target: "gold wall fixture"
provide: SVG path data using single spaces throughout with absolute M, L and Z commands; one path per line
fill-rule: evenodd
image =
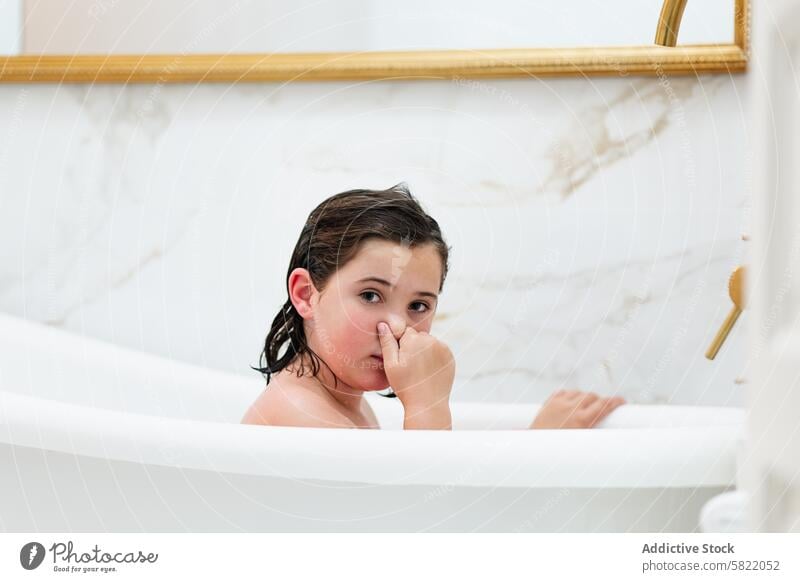
M 663 46 L 672 47 L 676 46 L 679 29 L 683 15 L 687 0 L 664 0 L 658 23 L 655 39 L 655 44 Z
M 738 266 L 732 273 L 729 279 L 729 295 L 733 303 L 732 307 L 723 324 L 716 335 L 705 355 L 707 359 L 713 360 L 732 329 L 742 311 L 745 309 L 745 266 Z

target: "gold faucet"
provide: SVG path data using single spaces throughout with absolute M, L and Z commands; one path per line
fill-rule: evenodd
M 708 359 L 713 360 L 727 337 L 745 306 L 744 294 L 745 284 L 745 267 L 739 265 L 732 273 L 729 279 L 729 295 L 734 304 L 725 321 L 717 333 L 711 345 L 708 349 L 705 355 Z
M 655 44 L 670 47 L 676 47 L 678 33 L 687 0 L 664 0 L 659 18 L 655 39 Z

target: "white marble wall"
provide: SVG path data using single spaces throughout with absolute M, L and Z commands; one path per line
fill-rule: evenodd
M 328 195 L 354 187 L 384 188 L 404 180 L 442 226 L 454 253 L 433 332 L 449 342 L 458 360 L 454 399 L 540 401 L 559 386 L 622 394 L 631 401 L 741 405 L 747 311 L 713 363 L 703 354 L 730 307 L 726 281 L 733 267 L 746 261 L 751 186 L 748 169 L 745 76 L 492 80 L 213 85 L 0 85 L 0 310 L 139 349 L 242 374 L 253 374 L 267 328 L 284 299 L 288 259 L 307 212 Z

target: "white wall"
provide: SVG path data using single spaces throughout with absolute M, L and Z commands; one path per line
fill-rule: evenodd
M 645 45 L 653 42 L 662 0 L 616 0 L 606 3 L 595 0 L 499 0 L 491 3 L 484 0 L 298 0 L 255 2 L 251 0 L 163 0 L 159 2 L 136 2 L 129 0 L 26 0 L 26 53 L 97 53 L 290 52 L 570 46 Z M 734 0 L 706 0 L 688 3 L 680 33 L 681 44 L 733 42 Z
M 22 0 L 0 0 L 0 56 L 18 55 L 22 49 Z

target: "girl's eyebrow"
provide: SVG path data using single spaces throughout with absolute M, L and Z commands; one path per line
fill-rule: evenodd
M 389 282 L 384 279 L 372 276 L 370 276 L 358 280 L 357 283 L 372 281 L 386 286 L 391 288 L 392 286 Z M 435 293 L 424 291 L 418 291 L 416 295 L 427 296 L 437 299 L 438 297 Z

